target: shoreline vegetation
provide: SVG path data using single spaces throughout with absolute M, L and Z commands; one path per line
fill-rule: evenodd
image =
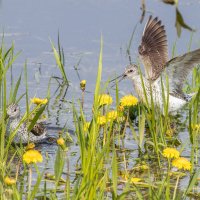
M 27 146 L 19 145 L 13 145 L 12 142 L 17 130 L 15 130 L 6 137 L 6 132 L 8 121 L 6 113 L 6 109 L 9 103 L 14 102 L 20 103 L 21 98 L 26 98 L 26 103 L 27 109 L 20 123 L 32 119 L 29 127 L 29 131 L 41 117 L 46 105 L 51 98 L 50 92 L 50 83 L 47 89 L 47 94 L 46 98 L 42 99 L 35 97 L 30 100 L 28 93 L 28 81 L 26 63 L 24 69 L 24 77 L 26 84 L 26 93 L 18 97 L 18 90 L 21 83 L 22 76 L 21 74 L 16 83 L 12 83 L 8 89 L 7 74 L 19 54 L 14 55 L 14 44 L 9 49 L 5 49 L 3 41 L 0 50 L 1 69 L 0 84 L 1 96 L 0 101 L 2 114 L 0 121 L 1 136 L 0 147 L 0 199 L 175 199 L 200 198 L 199 183 L 200 172 L 199 165 L 199 136 L 200 132 L 199 107 L 199 92 L 194 100 L 190 103 L 185 111 L 187 115 L 184 121 L 178 114 L 175 119 L 168 115 L 166 111 L 165 117 L 157 110 L 152 102 L 146 106 L 140 103 L 136 97 L 130 94 L 120 98 L 118 84 L 116 81 L 116 92 L 114 98 L 108 93 L 109 89 L 108 85 L 109 81 L 102 85 L 101 78 L 103 71 L 102 61 L 103 51 L 103 41 L 101 38 L 101 43 L 93 105 L 91 112 L 91 120 L 87 122 L 84 112 L 84 104 L 85 88 L 87 88 L 87 83 L 85 79 L 80 82 L 81 99 L 77 108 L 73 102 L 72 107 L 75 131 L 80 157 L 77 162 L 76 168 L 72 172 L 69 166 L 69 156 L 68 151 L 71 145 L 68 141 L 68 136 L 65 131 L 61 131 L 57 140 L 57 149 L 54 166 L 54 174 L 45 173 L 45 169 L 41 170 L 38 163 L 45 162 L 44 155 L 36 149 L 34 144 L 30 142 Z M 125 136 L 127 132 L 131 133 L 132 139 L 137 144 L 138 157 L 135 159 L 134 164 L 130 169 L 129 164 L 134 162 L 130 160 L 126 147 L 124 149 Z M 63 84 L 69 84 L 64 66 L 64 54 L 58 42 L 58 52 L 51 41 L 51 44 L 57 64 L 62 76 Z M 193 71 L 191 85 L 187 84 L 186 90 L 190 92 L 199 87 L 200 83 L 200 68 L 196 67 Z M 182 125 L 188 132 L 189 141 L 180 141 L 181 136 L 179 130 Z M 189 156 L 185 157 L 185 148 L 186 144 L 190 149 Z M 48 182 L 54 185 L 54 189 L 48 190 Z M 37 173 L 36 179 L 33 183 L 33 171 Z M 181 185 L 182 180 L 186 181 L 183 188 Z M 73 180 L 70 174 L 76 174 Z M 167 101 L 165 107 L 167 111 Z

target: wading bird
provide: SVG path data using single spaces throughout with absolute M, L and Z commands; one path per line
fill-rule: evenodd
M 183 89 L 183 85 L 189 73 L 194 67 L 196 65 L 200 63 L 200 49 L 195 50 L 185 54 L 181 56 L 176 57 L 168 61 L 168 53 L 167 40 L 166 33 L 164 27 L 161 22 L 157 17 L 153 19 L 151 15 L 144 29 L 141 44 L 138 49 L 140 59 L 141 59 L 145 69 L 145 77 L 141 74 L 139 68 L 134 64 L 128 66 L 125 70 L 123 77 L 124 79 L 126 77 L 132 80 L 135 90 L 138 95 L 140 100 L 146 104 L 151 105 L 151 98 L 155 106 L 160 108 L 160 109 L 164 114 L 164 108 L 167 103 L 168 98 L 168 112 L 172 113 L 176 111 L 182 107 L 188 102 L 189 102 L 196 93 L 190 94 L 185 94 L 182 89 Z

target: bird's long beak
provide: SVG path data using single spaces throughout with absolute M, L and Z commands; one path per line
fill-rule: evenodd
M 122 74 L 119 76 L 118 76 L 115 78 L 111 80 L 110 79 L 110 83 L 114 81 L 118 80 L 118 82 L 122 81 L 126 76 L 124 73 Z
M 110 79 L 110 83 L 111 83 L 117 80 L 118 83 L 122 81 L 126 76 L 124 73 L 122 74 L 119 76 L 118 76 L 115 78 L 111 80 Z M 115 85 L 114 83 L 111 87 L 111 88 L 115 86 Z

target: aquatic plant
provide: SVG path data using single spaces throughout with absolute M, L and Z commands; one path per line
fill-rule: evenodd
M 31 102 L 38 105 L 41 104 L 42 105 L 43 104 L 47 104 L 48 100 L 47 98 L 43 99 L 35 97 L 31 99 Z
M 23 161 L 28 164 L 41 162 L 43 161 L 43 157 L 42 156 L 38 151 L 34 149 L 29 149 L 31 150 L 27 150 L 23 155 Z
M 122 97 L 120 101 L 120 105 L 124 107 L 125 106 L 129 107 L 130 106 L 134 106 L 138 104 L 138 99 L 132 95 L 129 95 Z
M 187 159 L 183 157 L 178 157 L 180 158 L 177 158 L 172 161 L 172 165 L 175 167 L 177 167 L 179 169 L 190 170 L 191 168 L 191 164 Z
M 171 158 L 169 159 L 174 158 L 178 158 L 180 156 L 180 152 L 174 148 L 165 148 L 163 151 L 163 156 L 167 158 Z
M 65 130 L 60 131 L 56 142 L 58 146 L 52 172 L 45 172 L 46 168 L 44 169 L 40 168 L 40 162 L 47 163 L 49 156 L 37 151 L 34 143 L 30 143 L 26 146 L 19 145 L 14 148 L 11 144 L 16 131 L 14 131 L 9 138 L 5 140 L 7 120 L 6 115 L 6 110 L 7 102 L 15 101 L 19 102 L 23 95 L 18 98 L 18 91 L 21 81 L 21 76 L 17 79 L 17 84 L 13 84 L 12 90 L 8 92 L 6 74 L 15 59 L 13 46 L 7 52 L 2 46 L 0 57 L 2 61 L 1 66 L 0 87 L 1 91 L 0 95 L 2 112 L 0 123 L 1 134 L 0 147 L 0 199 L 34 199 L 38 198 L 49 199 L 110 199 L 185 199 L 190 195 L 198 195 L 195 188 L 200 172 L 198 169 L 199 157 L 199 93 L 196 98 L 189 106 L 188 116 L 184 119 L 180 117 L 173 118 L 168 115 L 168 94 L 162 98 L 165 100 L 164 109 L 164 115 L 158 111 L 154 104 L 153 99 L 146 105 L 139 103 L 137 98 L 132 95 L 127 95 L 120 98 L 118 83 L 116 82 L 115 96 L 111 93 L 107 82 L 103 83 L 101 79 L 102 73 L 103 40 L 101 40 L 101 46 L 99 58 L 96 82 L 90 116 L 86 115 L 81 99 L 78 107 L 75 99 L 72 104 L 73 122 L 75 129 L 76 138 L 75 142 L 79 150 L 76 154 L 80 155 L 72 169 L 69 164 L 72 158 L 74 152 L 70 152 L 70 145 L 67 141 L 68 135 Z M 29 120 L 34 113 L 33 121 L 35 122 L 39 119 L 46 107 L 46 102 L 43 106 L 44 101 L 40 99 L 40 103 L 32 108 L 28 96 L 28 85 L 26 81 L 26 91 L 27 109 L 20 123 Z M 180 142 L 179 131 L 179 127 L 176 129 L 174 123 L 179 126 L 179 119 L 182 123 L 180 124 L 188 131 L 188 135 L 191 143 L 191 154 L 189 158 L 180 157 L 185 150 L 186 142 Z M 193 91 L 200 84 L 199 71 L 194 69 L 192 85 L 186 89 Z M 189 183 L 185 183 L 186 187 L 179 187 L 184 175 Z M 85 91 L 85 87 L 86 81 L 80 83 L 81 92 Z M 133 109 L 136 114 L 134 119 L 129 118 Z M 25 64 L 24 80 L 28 81 Z M 47 96 L 48 102 L 50 98 L 50 90 L 48 87 Z M 13 162 L 17 169 L 13 171 Z M 128 149 L 125 143 L 132 146 Z M 36 175 L 33 181 L 33 171 Z M 173 135 L 169 131 L 174 130 Z M 17 164 L 13 161 L 18 160 Z M 56 58 L 59 58 L 59 52 Z M 177 167 L 177 171 L 173 170 Z
M 111 105 L 113 101 L 111 96 L 107 94 L 103 94 L 99 96 L 99 104 L 100 106 L 105 105 Z

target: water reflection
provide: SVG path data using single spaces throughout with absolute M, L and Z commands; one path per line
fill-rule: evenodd
M 56 109 L 56 123 L 54 123 L 58 126 L 60 126 L 61 125 L 59 121 L 60 115 L 60 113 L 63 109 L 63 103 L 67 103 L 66 102 L 65 98 L 69 87 L 69 85 L 68 85 L 62 81 L 62 83 L 60 83 L 58 78 L 56 77 L 54 77 L 55 79 L 58 83 L 59 84 L 54 94 L 55 96 L 56 94 L 54 101 L 52 105 L 52 107 L 55 107 Z

